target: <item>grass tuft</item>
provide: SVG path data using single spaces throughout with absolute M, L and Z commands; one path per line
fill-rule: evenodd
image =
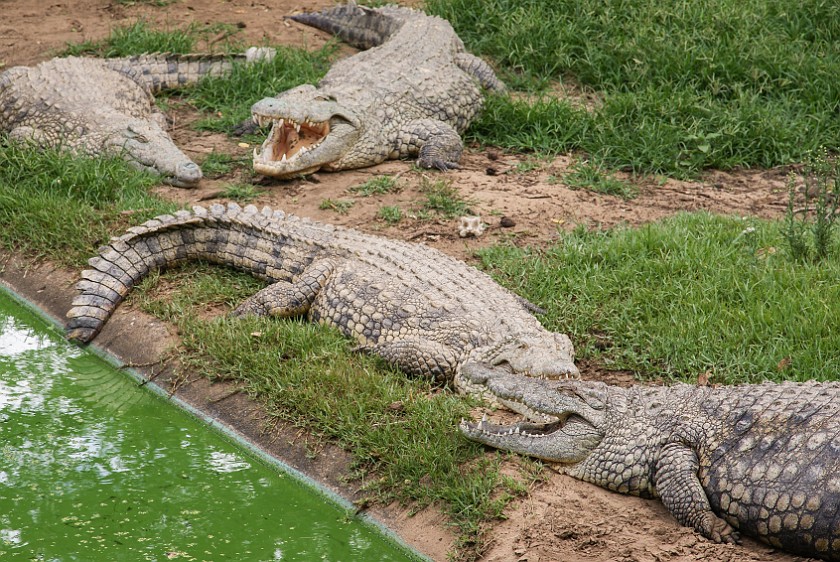
M 398 206 L 381 206 L 377 212 L 377 217 L 390 225 L 394 225 L 400 222 L 404 216 L 402 209 Z
M 147 53 L 171 53 L 182 54 L 195 53 L 200 48 L 204 51 L 215 48 L 217 52 L 234 52 L 243 50 L 242 44 L 229 40 L 239 31 L 234 25 L 218 23 L 210 25 L 192 24 L 176 29 L 155 29 L 147 22 L 141 19 L 130 25 L 113 28 L 106 39 L 99 41 L 87 41 L 79 43 L 68 43 L 59 56 L 71 56 L 121 57 Z M 210 45 L 208 41 L 211 37 L 215 40 Z M 219 40 L 221 35 L 225 40 Z
M 204 175 L 209 178 L 216 178 L 230 173 L 235 167 L 242 166 L 246 160 L 234 157 L 233 155 L 226 153 L 213 151 L 207 154 L 201 164 L 201 168 Z
M 457 189 L 451 185 L 451 181 L 443 179 L 434 181 L 430 180 L 424 176 L 421 180 L 419 189 L 424 195 L 424 199 L 420 201 L 420 210 L 421 214 L 426 214 L 433 213 L 443 218 L 448 219 L 460 216 L 473 214 L 467 201 L 463 199 Z
M 807 160 L 803 172 L 802 197 L 797 199 L 797 183 L 795 174 L 791 174 L 788 182 L 789 198 L 786 216 L 784 234 L 789 253 L 794 260 L 805 261 L 821 261 L 827 257 L 832 248 L 835 223 L 840 205 L 840 189 L 837 182 L 840 175 L 840 165 L 835 161 L 830 160 L 824 149 Z M 800 198 L 803 206 L 796 206 Z
M 260 195 L 261 191 L 258 187 L 252 184 L 244 183 L 230 183 L 225 186 L 220 195 L 223 197 L 235 200 L 242 202 L 246 202 L 255 199 Z
M 66 265 L 80 265 L 89 257 L 92 250 L 109 239 L 113 233 L 157 215 L 172 211 L 176 206 L 148 194 L 147 189 L 160 179 L 136 170 L 120 159 L 92 159 L 75 157 L 65 152 L 36 149 L 0 141 L 0 225 L 0 244 L 8 250 L 48 257 Z
M 401 188 L 398 183 L 396 177 L 380 175 L 373 178 L 360 185 L 352 187 L 349 190 L 363 197 L 369 197 L 375 195 L 381 195 L 399 192 Z
M 568 187 L 573 190 L 584 189 L 599 193 L 616 196 L 626 200 L 635 198 L 639 193 L 638 188 L 631 183 L 617 178 L 613 175 L 606 172 L 600 167 L 590 162 L 578 161 L 570 167 L 570 171 L 564 176 L 563 180 Z
M 331 210 L 339 214 L 348 214 L 350 209 L 355 203 L 355 201 L 351 199 L 334 199 L 328 198 L 321 201 L 319 205 L 319 209 L 324 210 Z

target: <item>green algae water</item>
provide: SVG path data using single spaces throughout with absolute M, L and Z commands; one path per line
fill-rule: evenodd
M 267 464 L 191 415 L 144 388 L 93 353 L 67 343 L 57 330 L 0 289 L 0 556 L 1 560 L 76 561 L 302 561 L 390 561 L 421 560 L 371 524 L 350 518 L 347 510 L 281 468 Z

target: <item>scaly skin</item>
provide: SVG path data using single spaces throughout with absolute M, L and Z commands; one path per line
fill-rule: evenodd
M 487 275 L 432 248 L 373 236 L 265 209 L 228 204 L 194 209 L 156 218 L 103 246 L 89 264 L 95 269 L 84 271 L 78 286 L 80 293 L 68 314 L 68 337 L 79 342 L 91 341 L 129 290 L 153 269 L 196 259 L 225 264 L 251 273 L 273 283 L 237 307 L 235 315 L 308 316 L 311 321 L 334 326 L 359 343 L 360 348 L 379 355 L 410 373 L 452 383 L 461 392 L 471 392 L 471 385 L 462 383 L 462 373 L 518 372 L 548 377 L 576 376 L 572 344 L 567 336 L 545 330 L 531 313 L 536 307 L 493 282 Z
M 270 57 L 274 54 L 267 49 L 251 49 L 246 57 L 224 57 L 149 55 L 112 59 L 99 59 L 72 57 L 51 59 L 33 67 L 12 67 L 0 75 L 0 132 L 7 132 L 10 139 L 20 142 L 30 142 L 42 147 L 62 148 L 90 156 L 105 155 L 121 156 L 137 168 L 160 174 L 165 181 L 181 187 L 192 187 L 201 179 L 202 173 L 199 167 L 177 148 L 166 131 L 166 117 L 155 107 L 153 92 L 194 82 L 205 75 L 219 75 L 231 69 L 232 58 L 254 59 Z
M 462 150 L 461 134 L 482 106 L 483 99 L 480 86 L 501 92 L 505 88 L 485 62 L 467 52 L 449 23 L 442 19 L 409 9 L 391 6 L 373 9 L 347 4 L 317 13 L 290 16 L 292 20 L 334 33 L 352 45 L 367 50 L 335 63 L 317 86 L 303 85 L 257 103 L 252 108 L 253 120 L 260 124 L 272 123 L 272 130 L 260 149 L 254 150 L 254 171 L 269 176 L 287 178 L 322 170 L 330 171 L 369 166 L 390 159 L 418 156 L 419 166 L 444 170 L 457 167 Z
M 738 542 L 739 531 L 792 553 L 840 561 L 840 383 L 770 383 L 717 388 L 689 386 L 617 388 L 594 382 L 570 381 L 542 381 L 493 373 L 480 373 L 466 377 L 502 402 L 543 421 L 502 426 L 486 422 L 462 422 L 461 431 L 469 438 L 488 445 L 560 463 L 565 473 L 615 491 L 659 499 L 680 522 L 717 542 Z

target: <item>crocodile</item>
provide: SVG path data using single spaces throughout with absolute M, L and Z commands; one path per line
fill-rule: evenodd
M 792 553 L 840 561 L 840 382 L 768 383 L 713 387 L 680 384 L 667 387 L 636 386 L 627 389 L 589 381 L 541 381 L 499 373 L 473 371 L 465 376 L 474 384 L 482 387 L 501 402 L 529 415 L 532 420 L 500 425 L 485 420 L 460 422 L 464 436 L 487 445 L 559 463 L 561 472 L 621 493 L 659 498 L 680 523 L 717 542 L 739 542 L 740 532 Z
M 92 340 L 130 289 L 152 270 L 196 259 L 227 265 L 250 273 L 271 283 L 236 307 L 232 314 L 283 317 L 307 315 L 312 322 L 334 326 L 358 343 L 357 349 L 376 354 L 410 374 L 428 377 L 468 394 L 472 390 L 461 379 L 462 372 L 507 372 L 549 377 L 577 376 L 572 343 L 567 335 L 546 330 L 534 315 L 537 307 L 494 282 L 487 274 L 426 245 L 387 239 L 265 208 L 229 204 L 183 210 L 148 221 L 109 241 L 89 262 L 92 269 L 83 271 L 77 287 L 79 292 L 68 312 L 67 337 L 82 344 Z
M 244 55 L 226 56 L 153 54 L 105 59 L 72 56 L 45 61 L 33 67 L 15 66 L 0 74 L 0 132 L 6 132 L 12 141 L 33 143 L 37 146 L 67 149 L 88 156 L 111 155 L 121 156 L 137 168 L 159 174 L 165 181 L 180 187 L 194 187 L 202 176 L 201 169 L 176 146 L 167 132 L 167 118 L 155 106 L 153 92 L 192 83 L 206 75 L 222 75 L 230 70 L 235 60 L 249 61 L 273 57 L 273 49 L 252 47 Z
M 350 45 L 364 50 L 352 56 L 336 61 L 318 85 L 302 85 L 257 102 L 252 107 L 252 120 L 261 126 L 271 123 L 271 130 L 262 146 L 254 150 L 253 166 L 256 173 L 281 178 L 297 177 L 320 170 L 331 171 L 370 166 L 388 159 L 417 156 L 419 166 L 444 170 L 457 168 L 462 151 L 461 134 L 483 105 L 482 88 L 500 92 L 506 89 L 487 63 L 466 51 L 462 42 L 446 20 L 404 7 L 388 6 L 373 9 L 349 4 L 314 13 L 291 15 L 288 19 L 334 33 Z

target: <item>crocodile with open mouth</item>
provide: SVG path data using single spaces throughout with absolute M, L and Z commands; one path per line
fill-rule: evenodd
M 444 170 L 458 167 L 462 149 L 461 134 L 483 105 L 481 87 L 503 92 L 504 86 L 485 62 L 465 51 L 463 44 L 447 21 L 407 8 L 388 6 L 374 9 L 348 4 L 320 12 L 295 15 L 288 19 L 334 33 L 355 47 L 366 50 L 336 62 L 317 86 L 303 85 L 258 102 L 252 106 L 252 119 L 259 125 L 271 124 L 271 131 L 262 146 L 254 150 L 253 165 L 256 172 L 268 176 L 288 178 L 323 170 L 332 171 L 374 165 L 387 159 L 418 157 L 419 166 Z
M 562 472 L 611 490 L 646 497 L 658 497 L 679 522 L 718 542 L 738 542 L 740 531 L 792 553 L 840 561 L 840 383 L 770 383 L 734 386 L 706 387 L 681 384 L 669 387 L 638 386 L 624 389 L 597 382 L 572 381 L 542 381 L 500 373 L 470 371 L 463 374 L 468 381 L 532 420 L 508 425 L 463 421 L 460 430 L 469 438 L 491 446 L 560 463 Z

